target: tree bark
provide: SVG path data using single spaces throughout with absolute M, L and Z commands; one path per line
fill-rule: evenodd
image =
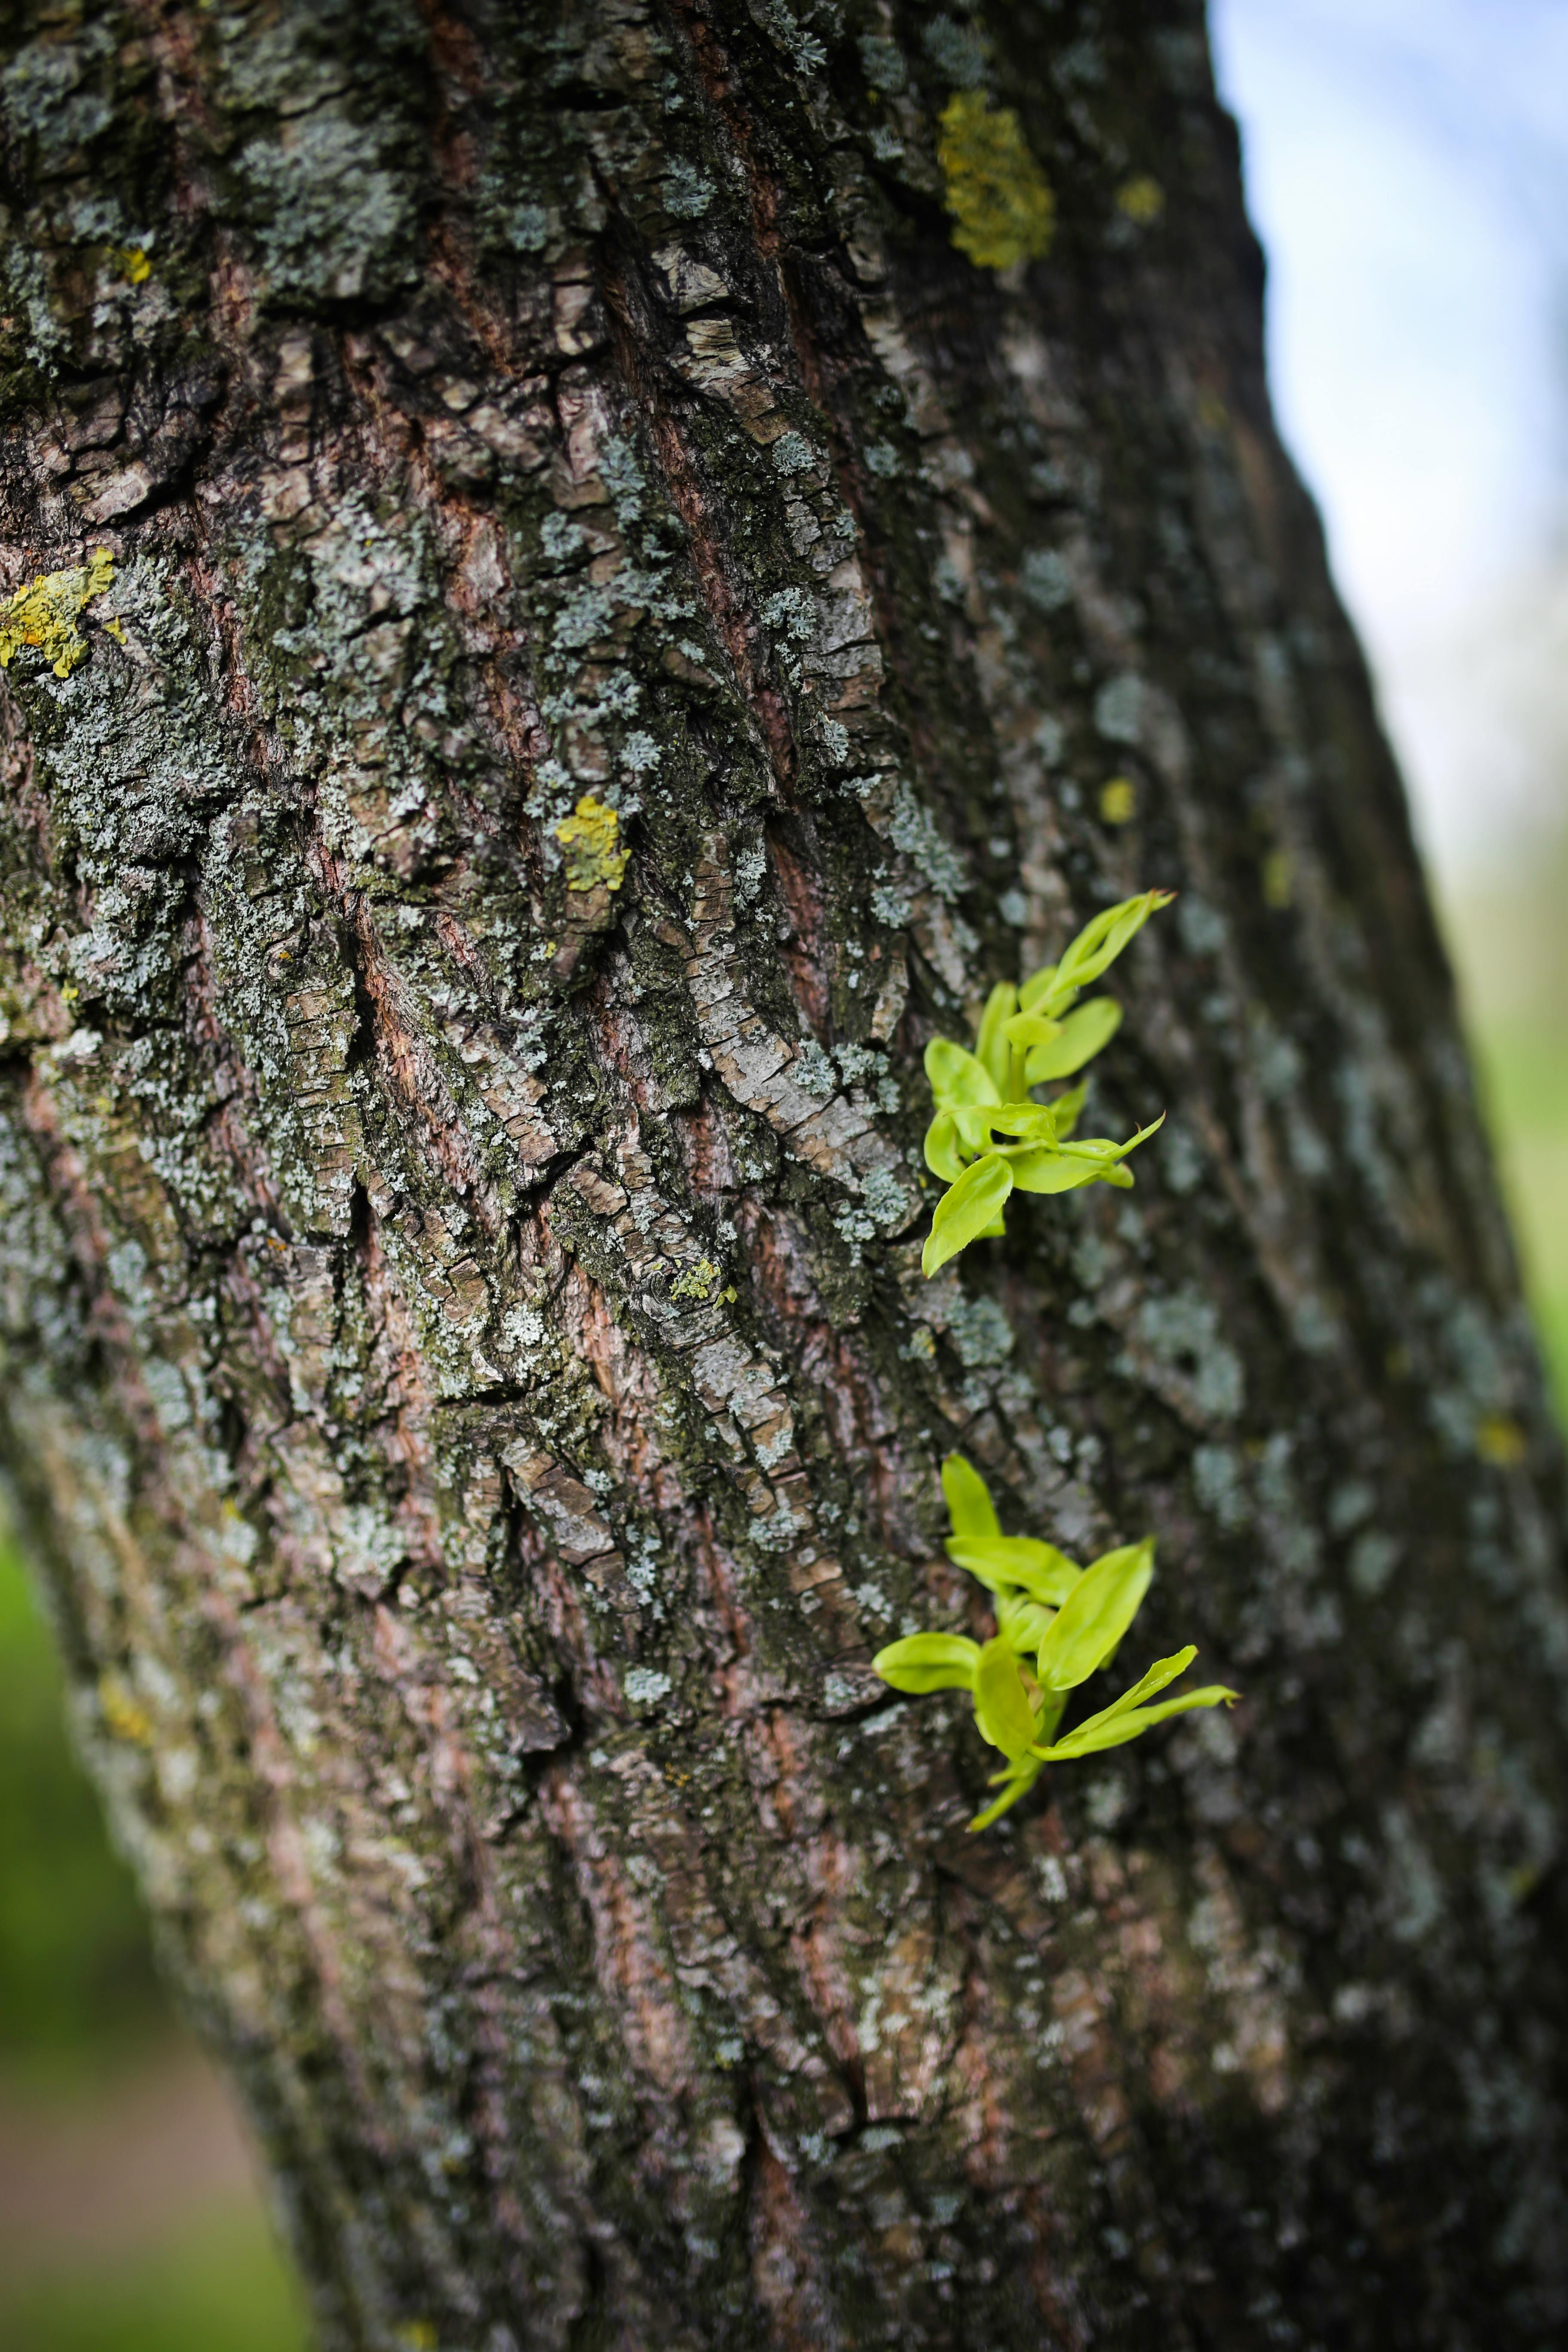
M 875 0 L 56 4 L 7 20 L 4 342 L 7 592 L 110 551 L 113 580 L 13 653 L 4 680 L 4 1445 L 61 1631 L 80 1738 L 184 1986 L 244 2085 L 327 2347 L 1539 2347 L 1568 2318 L 1562 2183 L 1565 1608 L 1561 1466 L 1394 763 L 1263 383 L 1260 264 L 1192 0 L 1019 0 L 972 22 Z M 868 1666 L 893 1633 L 986 1622 L 940 1553 L 939 1457 L 956 1444 L 986 1468 L 1010 1524 L 1084 1552 L 1157 1534 L 1147 1654 L 1189 1638 L 1246 1702 L 1048 1780 L 994 1832 L 967 1836 L 988 1759 L 956 1701 L 895 1699 Z M 1182 891 L 1114 975 L 1129 1016 L 1097 1079 L 1098 1132 L 1171 1111 L 1132 1192 L 1035 1202 L 928 1286 L 921 1050 L 1108 901 L 1155 882 Z M 1008 108 L 1022 130 L 1010 187 L 942 144 Z

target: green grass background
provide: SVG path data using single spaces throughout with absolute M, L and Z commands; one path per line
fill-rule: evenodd
M 195 2207 L 155 2243 L 94 2263 L 75 2256 L 71 2264 L 0 2290 L 0 2324 L 8 2352 L 307 2352 L 308 2338 L 294 2289 L 258 2203 L 228 2200 Z
M 71 1760 L 61 1727 L 58 1675 L 17 1562 L 0 1549 L 0 2081 L 79 2101 L 133 2057 L 144 2063 L 174 2032 L 153 1973 L 134 1895 L 105 1840 L 94 1802 Z M 1447 924 L 1467 1002 L 1480 1083 L 1560 1408 L 1568 1405 L 1568 847 L 1508 887 L 1451 904 Z M 304 2352 L 303 2323 L 258 2200 L 230 2198 L 183 2210 L 152 2243 L 97 2259 L 34 2264 L 26 2277 L 0 2281 L 0 2341 L 8 2352 Z
M 63 1730 L 59 1680 L 49 1642 L 19 1563 L 8 1546 L 0 1546 L 0 2077 L 9 2126 L 51 2103 L 74 2115 L 96 2099 L 106 2116 L 125 2077 L 174 2057 L 176 2029 L 153 1969 L 144 1921 L 128 1875 L 109 1847 L 96 1801 L 71 1757 Z M 151 2242 L 95 2256 L 79 2249 L 21 2262 L 15 2245 L 0 2258 L 0 2344 L 5 2352 L 305 2352 L 307 2339 L 293 2285 L 274 2242 L 260 2198 L 228 2194 L 176 2211 Z
M 1561 1418 L 1568 1423 L 1568 837 L 1567 834 L 1490 888 L 1454 898 L 1446 909 L 1446 928 L 1463 992 L 1480 1089 Z

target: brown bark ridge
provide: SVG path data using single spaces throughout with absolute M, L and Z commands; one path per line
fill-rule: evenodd
M 327 2347 L 499 2352 L 729 2347 L 1539 2347 L 1568 2318 L 1563 2207 L 1564 1611 L 1562 1473 L 1396 775 L 1262 379 L 1260 268 L 1192 0 L 1032 0 L 971 17 L 868 0 L 35 1 L 5 17 L 5 593 L 79 566 L 4 673 L 4 1446 L 59 1622 L 80 1736 L 189 1996 L 245 2086 Z M 976 1596 L 941 1559 L 937 1461 L 956 1444 L 984 1466 L 1012 1525 L 1084 1552 L 1158 1532 L 1147 1654 L 1191 1636 L 1246 1705 L 1068 1770 L 991 1835 L 965 1836 L 988 1760 L 956 1701 L 896 1699 L 868 1665 L 894 1633 L 969 1621 Z M 1154 882 L 1182 891 L 1113 975 L 1130 1015 L 1097 1080 L 1097 1132 L 1171 1109 L 1132 1192 L 1038 1202 L 927 1286 L 921 1048 L 1109 900 Z M 953 246 L 940 125 L 1009 109 L 1056 201 L 1049 254 L 983 267 Z

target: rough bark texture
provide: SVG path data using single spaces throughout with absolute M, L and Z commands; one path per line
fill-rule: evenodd
M 111 551 L 75 668 L 19 648 L 4 679 L 4 1443 L 57 1604 L 83 1741 L 183 1979 L 246 2087 L 329 2347 L 1111 2346 L 1538 2347 L 1568 2319 L 1562 2184 L 1565 1611 L 1559 1465 L 1398 785 L 1308 504 L 1272 433 L 1261 368 L 1259 264 L 1191 0 L 1024 0 L 972 22 L 875 0 L 294 0 L 36 5 L 5 20 L 5 590 Z M 977 1594 L 939 1559 L 938 1457 L 956 1442 L 986 1465 L 1014 1524 L 1084 1551 L 1158 1531 L 1146 1654 L 1191 1636 L 1247 1704 L 1069 1772 L 989 1836 L 964 1835 L 988 1762 L 956 1701 L 892 1699 L 867 1666 L 890 1632 L 967 1621 Z M 1182 890 L 1117 972 L 1130 1017 L 1097 1082 L 1098 1132 L 1172 1108 L 1133 1193 L 1022 1203 L 1009 1234 L 924 1285 L 921 1046 L 1110 898 L 1157 881 Z M 1058 204 L 1048 258 L 981 268 L 952 246 L 938 125 L 956 89 L 1013 105 Z

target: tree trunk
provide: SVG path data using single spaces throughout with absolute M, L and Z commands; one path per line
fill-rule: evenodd
M 35 2 L 6 35 L 6 590 L 78 568 L 12 605 L 4 693 L 4 1445 L 59 1622 L 81 1738 L 183 1983 L 244 2084 L 328 2347 L 1539 2347 L 1568 2316 L 1561 2138 L 1565 1735 L 1561 1468 L 1396 775 L 1262 380 L 1259 268 L 1194 0 L 1022 0 L 971 22 L 878 0 Z M 1082 1551 L 1158 1534 L 1147 1654 L 1190 1637 L 1246 1704 L 1052 1776 L 993 1832 L 967 1835 L 988 1758 L 956 1701 L 894 1698 L 868 1664 L 895 1633 L 970 1622 L 964 1579 L 941 1560 L 940 1456 L 955 1444 L 985 1466 L 1009 1522 Z M 921 1049 L 1108 901 L 1157 882 L 1182 891 L 1117 969 L 1129 1018 L 1097 1081 L 1100 1132 L 1171 1110 L 1132 1192 L 1037 1201 L 928 1285 Z

